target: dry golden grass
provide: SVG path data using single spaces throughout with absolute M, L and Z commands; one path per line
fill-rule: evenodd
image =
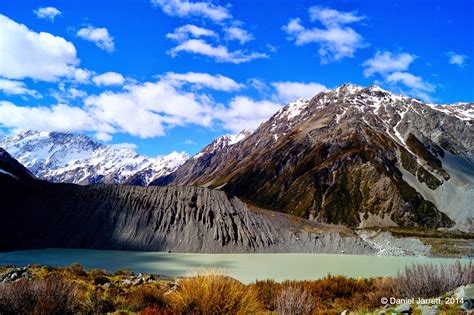
M 173 307 L 181 312 L 186 313 L 213 314 L 255 314 L 263 312 L 263 306 L 259 299 L 257 290 L 225 275 L 219 272 L 208 271 L 201 272 L 194 276 L 182 279 L 178 283 L 178 289 L 169 295 L 168 299 Z
M 457 264 L 450 266 L 438 266 L 428 265 L 407 267 L 397 278 L 387 278 L 356 279 L 339 276 L 328 276 L 322 279 L 307 281 L 286 281 L 281 283 L 271 280 L 259 281 L 247 285 L 229 277 L 221 270 L 200 270 L 180 279 L 161 279 L 153 283 L 147 283 L 140 285 L 123 285 L 123 280 L 127 279 L 129 272 L 110 273 L 99 270 L 84 270 L 78 265 L 67 267 L 49 267 L 35 266 L 28 268 L 33 278 L 29 281 L 25 279 L 6 284 L 0 284 L 0 314 L 35 313 L 53 313 L 53 309 L 65 313 L 79 313 L 94 314 L 103 313 L 126 314 L 130 313 L 157 314 L 338 314 L 345 309 L 356 312 L 371 312 L 381 307 L 380 301 L 381 297 L 427 296 L 438 296 L 459 286 L 474 281 L 474 264 L 463 265 Z

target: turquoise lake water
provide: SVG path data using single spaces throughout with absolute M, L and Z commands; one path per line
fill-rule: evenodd
M 290 280 L 305 280 L 322 278 L 328 274 L 358 277 L 392 276 L 407 265 L 422 263 L 454 263 L 457 259 L 413 257 L 398 257 L 331 254 L 293 254 L 287 253 L 265 254 L 198 254 L 127 251 L 73 249 L 40 249 L 0 253 L 0 265 L 26 265 L 35 263 L 54 266 L 63 266 L 78 262 L 86 268 L 98 268 L 110 271 L 126 268 L 132 269 L 136 273 L 151 273 L 169 276 L 180 276 L 187 275 L 194 271 L 206 268 L 218 269 L 235 278 L 246 283 L 261 279 L 273 279 L 277 281 Z M 461 263 L 468 263 L 470 259 L 462 259 Z

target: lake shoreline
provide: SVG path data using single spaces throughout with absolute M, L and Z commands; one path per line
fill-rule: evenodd
M 77 263 L 81 264 L 87 269 L 104 269 L 112 272 L 119 269 L 128 268 L 138 273 L 143 272 L 158 274 L 165 276 L 183 276 L 195 270 L 204 269 L 217 269 L 226 271 L 229 275 L 244 283 L 248 283 L 256 280 L 273 279 L 277 281 L 292 280 L 307 280 L 324 278 L 327 274 L 338 274 L 350 277 L 361 277 L 366 278 L 384 276 L 395 276 L 400 270 L 409 265 L 430 263 L 437 264 L 451 264 L 458 261 L 464 264 L 471 262 L 473 258 L 441 258 L 406 256 L 383 256 L 367 255 L 294 253 L 216 254 L 125 251 L 84 249 L 64 249 L 52 248 L 48 249 L 26 250 L 0 253 L 0 265 L 18 265 L 22 266 L 36 264 L 56 266 L 65 266 Z

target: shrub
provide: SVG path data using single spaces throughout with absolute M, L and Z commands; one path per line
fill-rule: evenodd
M 256 281 L 255 284 L 250 284 L 256 289 L 258 293 L 259 299 L 263 304 L 264 308 L 271 311 L 275 311 L 276 307 L 275 302 L 276 302 L 276 298 L 280 293 L 283 287 L 281 283 L 276 282 L 273 280 L 264 280 L 260 281 Z
M 420 297 L 425 298 L 439 296 L 460 286 L 469 284 L 474 282 L 474 266 L 471 261 L 463 266 L 458 260 L 455 264 L 434 264 L 414 265 L 406 267 L 403 272 L 399 273 L 395 281 L 395 286 L 402 297 Z
M 144 309 L 144 310 L 140 312 L 140 315 L 157 315 L 176 314 L 180 314 L 179 312 L 175 311 L 171 310 L 173 309 L 158 307 L 148 307 Z
M 300 287 L 294 286 L 288 286 L 281 291 L 275 302 L 276 306 L 276 310 L 278 314 L 283 315 L 289 315 L 293 314 L 297 315 L 304 314 L 308 314 L 312 311 L 314 300 L 313 302 L 313 298 L 308 291 Z
M 82 265 L 75 263 L 77 264 L 73 264 L 69 267 L 69 271 L 76 276 L 81 277 L 86 277 L 87 275 L 87 274 L 84 269 Z
M 11 283 L 0 285 L 0 314 L 61 314 L 72 313 L 78 310 L 79 306 L 78 296 L 80 291 L 77 286 L 57 276 L 51 276 L 44 279 L 39 279 L 31 281 L 24 279 Z
M 174 307 L 181 312 L 186 313 L 215 314 L 252 314 L 262 312 L 262 305 L 259 299 L 257 290 L 251 286 L 247 286 L 232 278 L 219 274 L 201 274 L 196 276 L 183 279 L 179 281 L 177 290 L 169 295 L 169 300 Z
M 126 301 L 127 305 L 125 306 L 132 311 L 139 311 L 143 310 L 148 307 L 163 307 L 168 306 L 164 298 L 164 291 L 158 287 L 152 286 L 143 286 L 136 289 L 129 294 Z

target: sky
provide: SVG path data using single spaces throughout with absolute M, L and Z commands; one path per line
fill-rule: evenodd
M 133 0 L 0 0 L 0 132 L 7 134 L 20 130 L 63 131 L 86 134 L 101 142 L 134 149 L 139 153 L 154 156 L 168 153 L 174 150 L 194 154 L 218 136 L 255 128 L 285 104 L 299 98 L 310 98 L 321 91 L 349 83 L 365 86 L 376 84 L 389 91 L 415 97 L 429 103 L 474 102 L 474 1 L 407 0 L 403 1 L 292 1 Z

